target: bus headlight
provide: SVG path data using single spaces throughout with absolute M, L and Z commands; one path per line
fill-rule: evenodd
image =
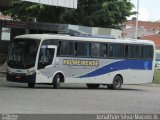
M 29 76 L 27 75 L 32 75 L 37 71 L 35 70 L 29 71 L 28 69 L 28 73 L 25 75 Z

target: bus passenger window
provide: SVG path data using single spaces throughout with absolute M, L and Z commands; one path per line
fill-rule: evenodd
M 98 43 L 92 43 L 91 46 L 91 57 L 100 57 L 100 44 Z
M 89 43 L 83 42 L 77 42 L 77 47 L 76 45 L 77 52 L 77 56 L 80 57 L 89 57 L 90 55 L 89 56 L 90 52 L 89 47 Z
M 128 45 L 128 49 L 127 54 L 128 52 L 127 57 L 128 58 L 132 59 L 136 59 L 140 58 L 140 46 L 138 45 Z
M 153 47 L 151 46 L 142 46 L 141 49 L 141 58 L 144 59 L 153 59 Z
M 106 44 L 101 44 L 100 51 L 100 57 L 105 58 L 109 57 L 108 56 L 108 45 Z
M 124 45 L 122 44 L 110 44 L 109 47 L 109 57 L 114 58 L 124 58 Z
M 75 42 L 65 41 L 61 41 L 61 45 L 60 48 L 61 46 L 60 51 L 60 55 L 63 56 L 74 56 L 75 54 Z

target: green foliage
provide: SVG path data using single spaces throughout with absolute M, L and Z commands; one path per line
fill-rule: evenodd
M 155 68 L 154 74 L 154 78 L 153 83 L 158 84 L 160 84 L 160 70 L 156 69 Z
M 128 17 L 133 14 L 135 14 L 135 12 L 131 12 L 131 9 L 135 6 L 127 0 L 78 0 L 78 8 L 76 9 L 63 8 L 61 7 L 49 6 L 35 3 L 20 1 L 22 0 L 13 0 L 14 7 L 13 5 L 12 7 L 5 9 L 1 9 L 1 11 L 5 14 L 10 15 L 16 19 L 21 19 L 19 20 L 25 21 L 29 18 L 31 17 L 35 17 L 39 22 L 46 22 L 59 23 L 74 24 L 90 26 L 105 27 L 114 27 L 123 22 L 126 21 L 126 17 Z

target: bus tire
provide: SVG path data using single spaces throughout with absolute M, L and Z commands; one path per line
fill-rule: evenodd
M 86 84 L 89 89 L 95 89 L 99 88 L 100 84 Z
M 123 80 L 121 76 L 120 75 L 116 75 L 113 80 L 113 83 L 111 87 L 113 89 L 120 89 L 123 83 Z
M 28 87 L 30 88 L 34 88 L 35 87 L 35 83 L 28 83 Z
M 61 78 L 60 74 L 58 74 L 54 77 L 53 82 L 53 88 L 55 89 L 59 89 L 60 88 L 60 84 Z

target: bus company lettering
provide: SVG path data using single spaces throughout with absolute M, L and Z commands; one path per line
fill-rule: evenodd
M 64 59 L 63 62 L 64 65 L 68 65 L 79 66 L 99 66 L 99 61 L 97 60 L 87 60 L 73 59 Z

